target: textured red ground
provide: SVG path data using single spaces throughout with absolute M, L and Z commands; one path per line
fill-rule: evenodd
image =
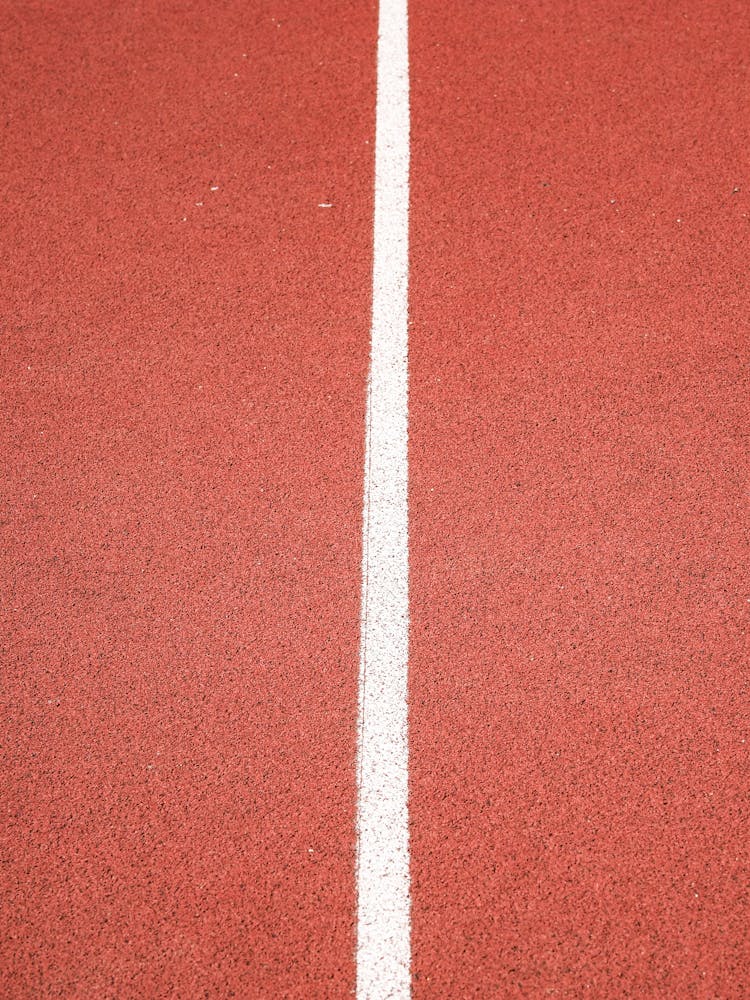
M 217 4 L 16 3 L 2 10 L 4 119 L 2 298 L 3 427 L 3 598 L 1 991 L 4 997 L 346 996 L 353 985 L 353 823 L 364 390 L 369 332 L 376 15 L 369 5 L 343 20 L 337 3 L 230 3 Z
M 339 4 L 118 5 L 6 5 L 2 16 L 4 108 L 2 354 L 7 420 L 3 423 L 3 798 L 0 950 L 4 996 L 344 996 L 353 988 L 353 783 L 363 406 L 369 300 L 375 21 L 370 5 L 344 17 Z M 750 991 L 748 873 L 748 373 L 748 16 L 744 4 L 442 4 L 412 3 L 412 798 L 415 996 L 744 998 Z
M 750 21 L 745 3 L 426 3 L 412 4 L 413 151 L 412 201 L 412 797 L 415 989 L 416 997 L 739 998 L 750 995 L 748 645 L 748 344 Z

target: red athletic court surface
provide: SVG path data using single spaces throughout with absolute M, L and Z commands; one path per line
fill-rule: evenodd
M 2 122 L 2 514 L 0 996 L 20 998 L 345 998 L 354 992 L 355 780 L 364 419 L 371 293 L 376 4 L 229 1 L 213 4 L 13 1 L 0 7 Z M 750 13 L 741 1 L 496 3 L 411 0 L 411 828 L 414 997 L 741 999 L 750 996 L 748 525 Z
M 364 401 L 369 329 L 376 20 L 370 8 L 349 19 L 335 3 L 185 5 L 62 2 L 5 6 L 5 171 L 3 277 L 4 482 L 2 995 L 92 998 L 346 996 L 353 980 L 355 749 Z
M 426 0 L 412 5 L 412 354 L 411 437 L 412 513 L 411 798 L 415 996 L 424 997 L 742 998 L 750 996 L 748 880 L 748 621 L 750 610 L 748 511 L 748 346 L 750 18 L 746 4 L 555 3 L 450 5 Z

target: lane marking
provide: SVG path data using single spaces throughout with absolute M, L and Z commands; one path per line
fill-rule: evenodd
M 380 0 L 377 66 L 372 326 L 367 402 L 363 518 L 363 549 L 358 742 L 357 862 L 357 1000 L 400 1000 L 411 996 L 410 888 L 408 812 L 408 742 L 407 683 L 409 614 L 408 601 L 408 510 L 407 506 L 408 440 L 408 227 L 409 196 L 409 101 L 407 0 Z

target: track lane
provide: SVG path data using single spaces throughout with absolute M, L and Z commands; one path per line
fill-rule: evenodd
M 11 419 L 3 427 L 4 505 L 3 857 L 2 958 L 6 996 L 343 996 L 353 987 L 355 753 L 364 400 L 370 303 L 375 17 L 369 8 L 344 21 L 336 5 L 222 4 L 218 7 L 18 4 L 4 13 L 7 144 L 2 306 L 4 386 Z
M 747 77 L 747 13 L 734 3 L 661 9 L 642 3 L 499 5 L 466 2 L 449 9 L 431 2 L 412 8 L 411 535 L 412 542 L 411 753 L 412 886 L 415 997 L 742 997 L 747 985 L 748 656 L 747 399 Z

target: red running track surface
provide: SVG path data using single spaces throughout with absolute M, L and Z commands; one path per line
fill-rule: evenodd
M 20 3 L 4 9 L 5 178 L 2 299 L 4 407 L 2 794 L 1 991 L 4 997 L 347 996 L 353 980 L 355 749 L 364 401 L 369 332 L 376 19 L 370 7 L 345 20 L 335 3 L 131 4 Z
M 0 957 L 4 996 L 25 997 L 348 997 L 354 985 L 354 786 L 363 428 L 370 294 L 376 9 L 330 3 L 96 4 L 6 4 L 2 18 L 4 119 L 2 282 L 3 636 Z M 412 111 L 411 432 L 411 806 L 414 997 L 692 998 L 738 1000 L 750 994 L 748 827 L 748 293 L 750 18 L 741 2 L 498 4 L 411 2 Z
M 750 143 L 750 19 L 744 3 L 438 3 L 412 4 L 412 298 L 411 493 L 412 517 L 411 795 L 415 997 L 738 998 L 750 996 L 748 829 L 748 614 L 748 415 Z

